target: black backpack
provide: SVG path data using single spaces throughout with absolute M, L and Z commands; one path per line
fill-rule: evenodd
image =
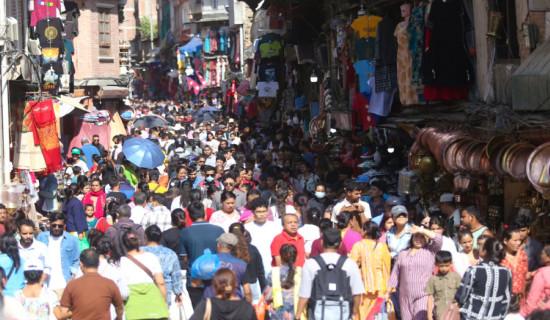
M 143 227 L 142 226 L 134 223 L 129 222 L 125 222 L 120 224 L 115 224 L 110 227 L 113 227 L 116 231 L 116 235 L 114 241 L 114 245 L 117 247 L 118 251 L 121 255 L 125 255 L 127 252 L 127 250 L 124 246 L 122 241 L 122 237 L 125 232 L 134 231 L 138 233 L 139 234 L 138 230 Z
M 320 270 L 317 272 L 313 281 L 311 297 L 309 299 L 310 319 L 319 320 L 324 320 L 328 319 L 333 320 L 346 320 L 351 318 L 352 310 L 352 292 L 349 277 L 346 272 L 342 268 L 347 258 L 344 256 L 340 256 L 336 264 L 326 264 L 320 254 L 312 258 L 320 265 Z

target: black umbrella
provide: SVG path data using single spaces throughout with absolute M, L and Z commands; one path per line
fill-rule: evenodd
M 137 128 L 141 126 L 142 125 L 146 128 L 162 127 L 163 126 L 167 124 L 167 121 L 163 118 L 159 116 L 153 115 L 147 115 L 149 116 L 145 116 L 141 117 L 134 122 L 134 127 Z

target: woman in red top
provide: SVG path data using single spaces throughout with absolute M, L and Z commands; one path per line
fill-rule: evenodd
M 520 248 L 522 241 L 520 234 L 519 229 L 514 227 L 508 227 L 503 230 L 502 239 L 506 255 L 504 259 L 501 261 L 501 265 L 509 268 L 512 274 L 512 304 L 519 300 L 520 306 L 524 306 L 525 300 L 526 281 L 529 275 L 528 268 L 528 262 L 526 253 L 522 250 Z

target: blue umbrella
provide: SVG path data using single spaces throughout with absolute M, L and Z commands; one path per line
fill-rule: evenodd
M 190 53 L 197 51 L 197 48 L 203 46 L 203 41 L 199 38 L 193 37 L 188 43 L 178 49 L 182 52 L 192 52 Z
M 149 140 L 140 138 L 132 138 L 125 141 L 123 145 L 123 152 L 127 160 L 134 164 L 138 167 L 142 168 L 153 169 L 163 164 L 165 156 L 160 147 L 156 144 Z
M 206 112 L 221 112 L 222 110 L 212 106 L 206 106 L 199 109 L 199 111 Z

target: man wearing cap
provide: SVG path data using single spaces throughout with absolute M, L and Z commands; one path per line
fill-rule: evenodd
M 99 262 L 99 257 L 98 253 L 91 249 L 86 249 L 80 255 L 80 268 L 83 272 L 83 276 L 79 278 L 71 280 L 67 285 L 60 300 L 61 310 L 61 315 L 60 319 L 65 319 L 69 318 L 76 319 L 111 319 L 110 309 L 111 303 L 115 308 L 117 319 L 122 319 L 124 311 L 124 303 L 118 287 L 112 280 L 100 276 L 98 272 Z
M 92 156 L 96 154 L 101 156 L 100 152 L 99 152 L 98 148 L 91 144 L 88 138 L 83 138 L 82 137 L 81 142 L 82 145 L 80 149 L 81 149 L 86 160 L 86 164 L 89 169 L 93 166 Z
M 239 242 L 237 236 L 231 233 L 224 233 L 217 238 L 217 249 L 218 253 L 217 255 L 219 260 L 220 268 L 229 268 L 234 272 L 238 282 L 242 287 L 244 292 L 241 292 L 240 288 L 235 289 L 235 295 L 240 298 L 244 298 L 244 300 L 250 303 L 252 302 L 252 295 L 250 283 L 256 280 L 252 281 L 251 276 L 249 272 L 247 272 L 247 263 L 231 254 Z M 213 290 L 212 286 L 210 286 L 205 289 L 204 298 L 212 298 L 216 296 L 216 294 Z M 192 282 L 196 282 L 194 278 Z
M 406 232 L 411 226 L 408 222 L 408 212 L 405 206 L 401 205 L 396 205 L 391 209 L 391 213 L 395 223 L 394 227 L 387 232 L 386 236 L 388 248 L 390 252 L 392 259 L 398 255 L 402 250 L 406 249 L 411 239 L 412 235 Z
M 320 268 L 318 262 L 313 259 L 308 259 L 305 263 L 302 272 L 302 278 L 299 290 L 299 299 L 294 319 L 299 320 L 302 313 L 308 301 L 312 294 L 313 284 L 316 275 Z M 359 308 L 361 295 L 365 293 L 365 290 L 359 269 L 356 263 L 347 257 L 342 267 L 348 277 L 351 289 L 351 293 L 353 297 L 353 304 L 352 319 L 359 319 Z M 330 228 L 323 232 L 322 240 L 323 244 L 323 252 L 320 256 L 327 265 L 332 264 L 336 265 L 340 256 L 337 252 L 342 242 L 341 233 L 338 229 Z
M 395 196 L 389 196 L 385 201 L 384 210 L 385 210 L 384 214 L 382 214 L 372 218 L 372 221 L 376 223 L 380 226 L 381 221 L 382 221 L 384 216 L 387 215 L 391 215 L 391 211 L 394 206 L 402 204 L 401 200 L 399 197 Z
M 358 210 L 362 212 L 362 218 L 361 225 L 372 218 L 369 203 L 360 200 L 362 189 L 355 181 L 349 179 L 345 181 L 344 188 L 347 194 L 346 198 L 334 206 L 332 213 L 331 219 L 335 224 L 337 221 L 337 217 L 341 211 L 347 211 Z
M 297 256 L 295 264 L 295 267 L 301 267 L 304 265 L 306 256 L 304 238 L 298 233 L 299 221 L 298 217 L 294 214 L 287 214 L 282 217 L 283 231 L 272 240 L 271 247 L 271 254 L 273 258 L 272 266 L 281 266 L 282 264 L 280 254 L 280 249 L 285 244 L 291 244 L 295 246 L 297 250 Z
M 494 237 L 494 234 L 489 230 L 487 226 L 484 225 L 480 222 L 481 218 L 481 214 L 478 208 L 474 206 L 470 206 L 462 210 L 460 219 L 463 226 L 467 228 L 471 232 L 474 239 L 473 248 L 477 250 L 477 239 L 483 234 L 488 235 L 486 236 Z M 459 250 L 462 250 L 462 248 L 459 244 Z
M 369 193 L 370 185 L 370 179 L 366 174 L 362 174 L 357 177 L 356 182 L 361 186 L 362 190 L 362 195 L 361 200 L 368 202 L 368 199 L 370 199 Z
M 89 168 L 87 164 L 81 158 L 82 153 L 81 149 L 77 148 L 72 148 L 71 151 L 71 156 L 74 160 L 73 167 L 77 166 L 81 168 L 81 172 L 86 175 L 89 171 Z
M 454 195 L 450 193 L 445 193 L 440 196 L 440 209 L 447 218 L 447 223 L 445 228 L 449 237 L 454 238 L 456 233 L 457 228 L 459 227 L 461 223 L 460 214 L 460 210 L 455 207 L 454 200 Z
M 37 260 L 41 262 L 43 269 L 42 268 L 43 273 L 41 283 L 43 283 L 51 273 L 51 268 L 48 257 L 48 250 L 47 246 L 43 243 L 38 241 L 34 241 L 35 224 L 32 220 L 24 219 L 19 222 L 19 230 L 20 239 L 18 243 L 19 253 L 21 258 L 25 261 Z

